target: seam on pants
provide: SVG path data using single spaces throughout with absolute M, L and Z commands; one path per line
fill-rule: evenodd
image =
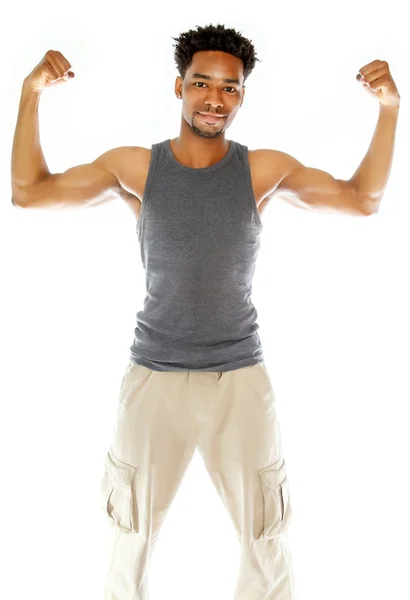
M 291 575 L 290 571 L 289 566 L 284 557 L 282 545 L 280 538 L 279 540 L 279 544 L 282 557 L 282 559 L 287 569 L 288 575 L 289 598 L 291 600 L 295 600 L 294 595 L 291 591 L 291 585 L 290 581 Z
M 115 532 L 115 538 L 112 551 L 111 561 L 107 576 L 105 581 L 104 584 L 107 582 L 112 570 L 116 551 L 118 543 L 118 535 L 119 533 L 115 527 L 114 534 Z

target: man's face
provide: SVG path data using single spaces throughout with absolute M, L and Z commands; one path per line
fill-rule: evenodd
M 227 53 L 216 51 L 201 51 L 194 54 L 192 63 L 187 71 L 184 79 L 177 77 L 175 89 L 177 93 L 181 93 L 183 104 L 183 118 L 197 135 L 208 138 L 214 138 L 219 136 L 229 127 L 241 105 L 245 91 L 243 84 L 243 61 Z M 213 123 L 212 115 L 224 115 Z M 199 114 L 208 112 L 207 116 Z

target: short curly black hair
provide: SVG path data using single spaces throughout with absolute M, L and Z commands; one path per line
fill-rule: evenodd
M 241 35 L 241 33 L 231 28 L 226 28 L 222 24 L 215 25 L 210 24 L 204 27 L 197 26 L 195 31 L 192 29 L 183 33 L 177 38 L 171 38 L 177 42 L 175 45 L 174 57 L 180 76 L 185 79 L 186 72 L 190 65 L 195 52 L 201 51 L 212 50 L 225 52 L 235 56 L 243 61 L 244 69 L 244 82 L 252 71 L 257 61 L 261 62 L 256 56 L 255 49 L 251 41 Z

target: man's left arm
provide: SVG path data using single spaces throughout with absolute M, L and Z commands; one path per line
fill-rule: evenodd
M 292 157 L 284 153 L 286 168 L 287 172 L 275 190 L 275 194 L 290 193 L 292 198 L 296 197 L 303 207 L 314 207 L 332 209 L 349 213 L 369 215 L 377 212 L 388 181 L 392 163 L 397 123 L 400 105 L 400 96 L 391 75 L 388 62 L 376 60 L 360 69 L 356 78 L 371 96 L 379 101 L 379 116 L 370 146 L 364 158 L 352 177 L 348 180 L 335 179 L 329 174 L 323 171 L 306 167 Z

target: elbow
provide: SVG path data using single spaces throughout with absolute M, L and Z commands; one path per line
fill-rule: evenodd
M 16 185 L 12 182 L 12 196 L 11 201 L 13 206 L 17 208 L 24 208 L 26 204 L 27 194 L 27 193 L 23 187 L 20 187 Z
M 13 195 L 11 199 L 12 205 L 17 208 L 23 209 L 27 207 L 28 205 L 19 197 L 15 195 Z
M 13 206 L 23 209 L 31 208 L 37 196 L 36 191 L 37 188 L 33 186 L 24 186 L 18 187 L 14 185 L 12 187 L 12 202 Z
M 363 211 L 363 216 L 371 216 L 377 214 L 379 210 L 379 204 L 377 204 L 377 205 L 369 207 L 368 205 Z
M 377 209 L 370 211 L 364 211 L 362 212 L 362 216 L 368 217 L 369 216 L 375 215 L 378 211 L 378 209 L 376 210 Z
M 12 196 L 11 201 L 13 206 L 17 208 L 23 208 L 22 204 L 21 204 L 17 201 L 15 196 Z
M 361 205 L 361 211 L 364 216 L 371 216 L 375 214 L 379 211 L 380 203 L 383 196 L 378 196 L 376 197 L 367 197 L 362 200 Z

